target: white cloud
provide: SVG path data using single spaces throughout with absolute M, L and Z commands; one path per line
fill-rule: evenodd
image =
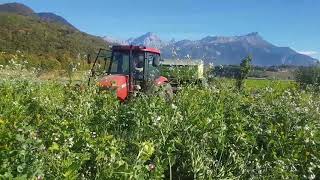
M 298 53 L 310 56 L 314 56 L 319 54 L 319 52 L 313 51 L 298 51 Z

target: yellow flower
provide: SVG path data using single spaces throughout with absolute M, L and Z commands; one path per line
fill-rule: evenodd
M 141 159 L 146 160 L 147 160 L 151 157 L 155 150 L 154 146 L 152 142 L 144 142 L 140 144 L 141 148 L 140 155 L 141 155 Z
M 0 118 L 0 124 L 4 124 L 6 122 L 4 120 Z

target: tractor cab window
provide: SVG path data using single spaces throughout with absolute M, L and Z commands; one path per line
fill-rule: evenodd
M 129 72 L 129 52 L 121 51 L 115 51 L 113 54 L 110 70 L 109 74 L 128 74 Z
M 149 75 L 148 79 L 151 80 L 152 80 L 156 79 L 159 75 L 160 74 L 159 71 L 158 67 L 153 66 L 153 62 L 155 58 L 159 58 L 160 60 L 160 56 L 159 54 L 149 53 L 148 54 L 148 71 L 149 69 L 148 77 Z
M 141 80 L 143 79 L 143 75 L 144 71 L 145 61 L 144 52 L 133 52 L 133 58 L 134 74 L 136 79 L 141 79 Z

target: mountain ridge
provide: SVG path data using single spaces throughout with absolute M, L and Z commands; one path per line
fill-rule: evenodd
M 128 42 L 128 44 L 139 45 L 144 45 L 150 47 L 151 47 L 157 48 L 160 49 L 167 45 L 166 44 L 163 40 L 161 40 L 159 36 L 158 37 L 155 33 L 149 32 L 147 32 L 147 33 L 136 38 L 131 41 Z
M 168 43 L 160 39 L 156 34 L 151 32 L 148 32 L 136 38 L 130 38 L 126 40 L 123 40 L 111 37 L 112 36 L 104 36 L 103 39 L 108 42 L 112 44 L 121 45 L 135 45 L 139 46 L 140 45 L 157 48 L 160 49 L 167 45 Z
M 69 27 L 76 30 L 78 29 L 75 27 L 63 17 L 51 12 L 40 12 L 38 13 L 36 12 L 31 8 L 23 4 L 19 3 L 6 3 L 4 4 L 0 4 L 0 12 L 5 13 L 10 13 L 17 14 L 25 16 L 37 17 L 38 18 L 42 21 L 52 23 L 57 23 L 68 26 Z
M 6 3 L 4 4 L 0 4 L 0 12 L 13 13 L 19 14 L 22 15 L 33 15 L 36 13 L 31 8 L 23 4 L 19 3 Z
M 63 17 L 58 15 L 54 13 L 48 12 L 39 12 L 41 13 L 36 13 L 42 21 L 57 23 L 58 23 L 68 26 L 73 29 L 77 30 L 77 28 L 75 27 L 69 22 L 64 18 Z
M 318 60 L 309 56 L 299 53 L 288 47 L 279 47 L 265 40 L 258 32 L 254 32 L 243 35 L 233 36 L 209 36 L 196 40 L 190 40 L 186 39 L 178 41 L 162 41 L 155 33 L 149 32 L 138 37 L 126 42 L 125 44 L 141 45 L 158 48 L 162 51 L 163 57 L 173 59 L 183 59 L 187 58 L 198 59 L 203 59 L 206 63 L 223 64 L 239 64 L 243 58 L 249 55 L 253 55 L 253 64 L 261 66 L 286 65 L 295 65 L 299 66 L 301 65 L 306 66 L 314 64 Z

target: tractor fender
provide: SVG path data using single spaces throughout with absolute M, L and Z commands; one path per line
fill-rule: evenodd
M 127 86 L 129 78 L 127 77 L 129 76 L 121 75 L 108 75 L 104 77 L 96 84 L 103 90 L 112 90 L 112 89 L 116 91 L 116 94 L 118 98 L 120 101 L 124 101 L 127 99 L 129 91 L 128 90 L 128 86 Z
M 162 76 L 161 76 L 156 79 L 155 80 L 155 84 L 156 86 L 160 86 L 168 83 L 169 82 L 167 78 Z

